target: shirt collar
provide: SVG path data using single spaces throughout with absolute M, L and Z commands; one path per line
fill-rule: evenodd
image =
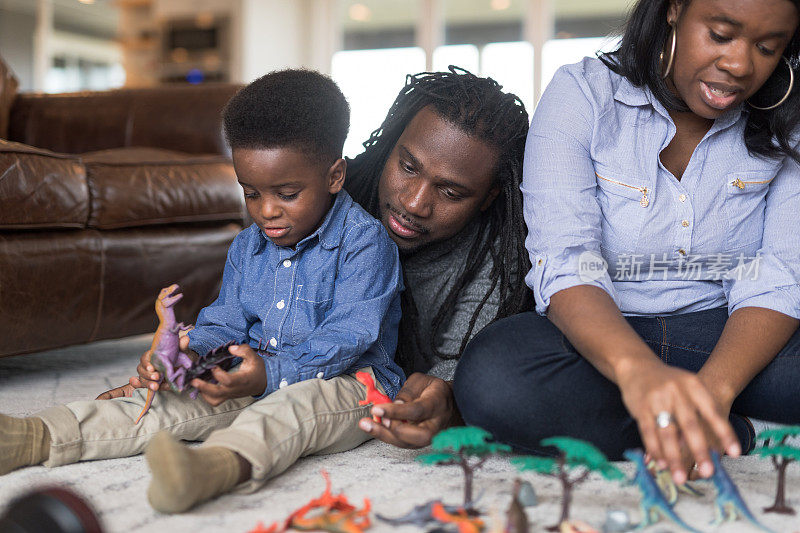
M 619 84 L 614 93 L 614 99 L 627 105 L 634 106 L 639 106 L 652 105 L 657 112 L 666 118 L 671 121 L 669 114 L 665 107 L 658 100 L 647 86 L 639 87 L 636 86 L 627 78 L 621 75 Z M 737 122 L 742 115 L 744 106 L 740 105 L 728 111 L 716 119 L 712 130 L 719 131 L 731 126 Z
M 335 197 L 334 202 L 319 227 L 314 232 L 298 242 L 297 246 L 301 246 L 317 236 L 322 246 L 327 249 L 334 249 L 340 244 L 344 227 L 344 223 L 349 209 L 353 203 L 352 199 L 343 188 Z M 257 242 L 253 250 L 253 255 L 262 252 L 270 241 L 257 225 L 255 223 L 252 227 L 258 236 Z
M 353 203 L 352 198 L 343 188 L 336 196 L 333 204 L 322 223 L 316 231 L 298 243 L 299 246 L 317 236 L 322 246 L 327 249 L 334 249 L 340 245 L 346 217 L 349 210 Z

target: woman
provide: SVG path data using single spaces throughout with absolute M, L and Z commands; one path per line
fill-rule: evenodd
M 526 279 L 535 296 L 537 311 L 504 319 L 486 328 L 468 345 L 455 375 L 455 397 L 465 421 L 488 428 L 498 438 L 526 451 L 542 451 L 538 441 L 549 435 L 569 435 L 591 441 L 616 460 L 625 449 L 642 445 L 680 484 L 687 479 L 687 467 L 693 463 L 703 478 L 713 473 L 708 448 L 721 449 L 734 456 L 753 447 L 753 430 L 747 416 L 788 424 L 800 422 L 800 335 L 797 331 L 800 314 L 800 231 L 796 220 L 800 207 L 800 88 L 794 79 L 800 45 L 798 0 L 639 0 L 617 52 L 560 69 L 540 102 L 528 134 L 522 190 L 529 233 L 526 244 L 533 265 Z

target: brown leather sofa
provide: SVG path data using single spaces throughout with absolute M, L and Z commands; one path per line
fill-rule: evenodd
M 192 322 L 200 309 L 216 298 L 228 246 L 242 226 L 244 213 L 242 196 L 221 135 L 220 109 L 240 86 L 228 84 L 135 89 L 55 95 L 22 94 L 9 98 L 8 84 L 0 85 L 0 107 L 6 101 L 6 110 L 0 109 L 0 357 L 99 340 L 150 332 L 157 326 L 153 303 L 161 287 L 179 282 L 185 297 L 177 307 L 178 320 Z

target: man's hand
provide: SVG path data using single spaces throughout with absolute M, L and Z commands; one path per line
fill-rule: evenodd
M 371 414 L 382 418 L 383 425 L 377 424 L 370 418 L 364 418 L 359 421 L 359 427 L 377 439 L 402 448 L 419 448 L 429 445 L 432 439 L 438 432 L 459 420 L 455 404 L 451 385 L 441 379 L 421 373 L 413 373 L 407 380 L 395 399 L 394 403 L 372 406 Z
M 212 368 L 212 374 L 219 384 L 212 384 L 199 379 L 192 380 L 191 385 L 198 389 L 199 393 L 210 406 L 217 406 L 227 400 L 249 396 L 257 396 L 263 394 L 267 386 L 266 371 L 263 360 L 248 344 L 230 346 L 229 352 L 243 359 L 236 372 L 226 372 L 218 367 Z

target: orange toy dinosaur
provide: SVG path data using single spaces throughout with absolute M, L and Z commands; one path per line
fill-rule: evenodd
M 455 514 L 448 513 L 440 502 L 436 502 L 433 506 L 431 514 L 433 518 L 443 523 L 453 523 L 457 526 L 459 533 L 479 533 L 484 529 L 485 525 L 483 521 L 478 518 L 471 517 L 465 510 L 461 509 Z
M 375 405 L 379 404 L 392 403 L 392 400 L 386 395 L 377 390 L 372 376 L 368 373 L 359 371 L 360 372 L 356 372 L 356 379 L 367 387 L 366 395 L 366 399 L 359 401 L 359 405 L 366 405 L 371 403 Z M 381 423 L 382 419 L 376 416 L 373 416 L 373 420 L 378 423 Z
M 331 483 L 327 472 L 323 470 L 321 472 L 326 482 L 326 488 L 322 495 L 290 514 L 281 526 L 276 522 L 266 529 L 261 522 L 250 533 L 280 533 L 290 529 L 309 531 L 318 530 L 327 531 L 335 533 L 361 533 L 372 525 L 368 514 L 371 507 L 369 499 L 364 499 L 364 507 L 359 510 L 349 503 L 343 494 L 331 495 Z M 306 517 L 307 512 L 320 508 L 320 513 L 311 517 Z

